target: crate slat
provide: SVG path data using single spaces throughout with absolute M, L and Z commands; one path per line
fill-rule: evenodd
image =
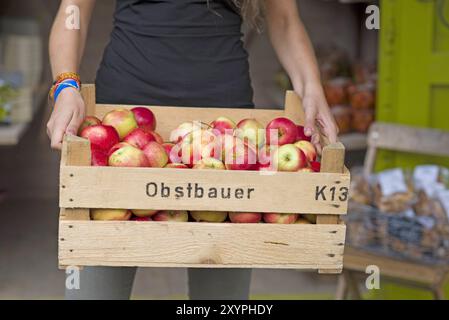
M 111 266 L 172 267 L 202 267 L 279 268 L 318 269 L 341 269 L 346 225 L 300 225 L 234 224 L 161 222 L 105 221 L 60 221 L 59 260 L 62 266 L 73 265 L 96 266 L 104 265 Z

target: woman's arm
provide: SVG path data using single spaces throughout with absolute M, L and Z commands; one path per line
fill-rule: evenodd
M 305 133 L 309 136 L 313 136 L 313 142 L 320 148 L 318 135 L 315 126 L 317 122 L 322 128 L 323 132 L 329 139 L 331 143 L 336 142 L 338 130 L 333 117 L 327 104 L 321 82 L 318 66 L 312 46 L 304 26 L 299 16 L 296 0 L 266 0 L 266 13 L 269 33 L 271 41 L 281 63 L 291 79 L 295 92 L 302 97 L 306 114 Z
M 49 43 L 49 53 L 53 77 L 55 78 L 60 74 L 66 72 L 77 72 L 83 53 L 89 24 L 95 1 L 96 0 L 62 0 L 57 14 L 52 27 Z M 51 140 L 51 147 L 60 150 L 64 133 L 72 134 L 76 134 L 78 129 L 84 118 L 85 112 L 85 106 L 79 91 L 73 88 L 65 88 L 59 95 L 50 118 L 47 124 L 47 132 Z M 69 16 L 66 12 L 66 7 L 73 5 L 79 7 L 80 29 L 69 29 L 66 25 L 66 21 Z

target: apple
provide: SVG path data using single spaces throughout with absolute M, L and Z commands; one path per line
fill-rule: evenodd
M 317 155 L 317 154 L 316 150 L 314 146 L 311 142 L 303 140 L 299 140 L 301 141 L 297 141 L 294 145 L 304 152 L 308 161 L 311 162 L 316 161 Z
M 127 143 L 123 142 L 112 147 L 110 153 L 108 161 L 109 166 L 120 167 L 147 167 L 150 165 L 148 160 L 143 151 Z
M 136 107 L 130 110 L 133 112 L 133 113 L 137 123 L 139 127 L 143 127 L 153 131 L 156 129 L 156 119 L 153 113 L 150 109 L 143 107 Z
M 292 144 L 287 144 L 279 147 L 275 152 L 273 158 L 274 165 L 273 166 L 276 170 L 280 171 L 293 172 L 297 171 L 302 168 L 306 167 L 307 163 L 307 159 L 305 155 L 299 148 Z
M 262 146 L 265 142 L 265 131 L 263 125 L 259 123 L 256 119 L 244 119 L 239 122 L 235 131 L 235 135 L 247 143 L 257 147 L 258 148 Z
M 169 163 L 163 168 L 170 168 L 185 169 L 189 169 L 189 167 L 184 164 L 180 163 Z
M 307 167 L 303 168 L 302 168 L 297 171 L 299 172 L 312 173 L 315 171 L 311 168 Z
M 159 211 L 157 210 L 138 209 L 131 209 L 131 211 L 135 216 L 140 217 L 150 217 L 157 213 Z
M 305 135 L 304 130 L 305 129 L 304 126 L 300 125 L 297 125 L 297 136 L 295 140 L 298 141 L 302 140 L 311 141 L 311 137 Z
M 99 125 L 101 124 L 101 120 L 94 116 L 87 116 L 83 121 L 78 130 L 78 135 L 80 135 L 83 130 L 87 127 L 95 125 Z
M 163 138 L 158 133 L 154 131 L 147 130 L 147 132 L 151 134 L 154 138 L 154 140 L 158 143 L 162 145 L 164 142 Z
M 226 168 L 222 161 L 219 160 L 214 158 L 204 158 L 200 160 L 193 166 L 193 169 L 208 169 L 225 170 Z
M 188 212 L 186 211 L 166 210 L 165 211 L 161 211 L 152 216 L 153 221 L 166 221 L 183 222 L 187 222 L 188 220 Z
M 130 219 L 133 221 L 140 221 L 138 222 L 147 221 L 152 221 L 151 217 L 142 217 L 134 216 Z
M 274 163 L 273 159 L 275 151 L 277 150 L 278 146 L 272 145 L 264 145 L 263 147 L 259 148 L 258 153 L 258 161 L 257 166 L 258 164 L 258 170 L 271 168 L 275 171 Z
M 270 145 L 275 144 L 281 146 L 287 144 L 291 144 L 296 141 L 297 135 L 298 130 L 296 124 L 288 118 L 281 117 L 273 120 L 267 125 L 266 130 L 266 143 Z
M 106 151 L 101 149 L 94 145 L 91 145 L 91 165 L 94 166 L 107 166 L 108 164 L 108 155 Z
M 181 162 L 189 166 L 193 166 L 195 164 L 203 158 L 210 158 L 212 157 L 217 158 L 221 157 L 221 137 L 217 136 L 210 130 L 199 129 L 191 132 L 184 136 L 179 146 L 181 149 L 177 152 L 180 152 L 181 158 Z M 178 148 L 173 148 L 175 155 Z
M 149 142 L 154 141 L 156 140 L 154 136 L 150 133 L 141 128 L 136 128 L 127 135 L 126 136 L 123 140 L 123 142 L 126 142 L 140 149 L 143 149 Z
M 240 213 L 234 212 L 230 212 L 229 215 L 231 222 L 236 223 L 259 223 L 262 219 L 262 214 L 260 213 L 252 213 L 246 212 Z
M 175 129 L 170 133 L 169 141 L 176 144 L 176 143 L 181 142 L 181 141 L 184 137 L 185 136 L 193 131 L 193 130 L 200 129 L 201 127 L 198 123 L 194 122 L 185 122 L 181 124 Z
M 143 148 L 143 152 L 147 159 L 150 167 L 154 167 L 161 168 L 165 167 L 168 162 L 168 158 L 169 159 L 164 147 L 160 144 L 154 141 L 151 141 L 153 142 L 150 142 Z
M 224 222 L 226 219 L 228 214 L 227 212 L 207 211 L 191 211 L 191 215 L 194 220 L 198 222 L 216 222 L 216 223 L 220 222 Z
M 91 219 L 94 220 L 115 221 L 121 221 L 128 220 L 130 219 L 132 215 L 130 211 L 126 209 L 91 209 L 90 211 Z
M 300 217 L 296 220 L 295 224 L 310 224 L 312 223 L 308 220 L 302 217 Z
M 94 126 L 89 126 L 83 129 L 80 136 L 89 140 L 91 144 L 96 146 L 98 148 L 104 150 L 106 153 L 111 147 L 119 142 L 119 136 L 116 130 L 112 126 L 104 125 L 92 125 Z
M 227 170 L 252 170 L 256 168 L 257 160 L 257 153 L 255 149 L 251 146 L 247 144 L 241 139 L 237 137 L 228 135 L 224 135 L 222 142 L 222 157 L 224 160 L 225 166 Z
M 175 145 L 175 144 L 168 142 L 164 142 L 166 143 L 162 143 L 162 145 L 164 148 L 168 156 L 168 163 L 172 163 L 177 161 L 173 161 L 173 159 L 175 155 L 172 156 L 171 153 L 172 150 Z
M 102 123 L 105 125 L 109 125 L 115 128 L 117 131 L 121 140 L 129 133 L 133 130 L 138 127 L 136 120 L 132 111 L 127 109 L 117 109 L 107 113 L 104 117 Z
M 321 163 L 317 161 L 312 161 L 311 163 L 310 161 L 310 166 L 313 171 L 316 172 L 320 172 L 321 168 Z
M 214 120 L 210 125 L 212 129 L 218 130 L 218 132 L 222 134 L 227 134 L 225 133 L 231 134 L 233 130 L 234 130 L 236 126 L 235 122 L 228 118 L 223 116 L 221 116 Z
M 263 220 L 267 223 L 287 224 L 291 224 L 295 223 L 298 217 L 298 214 L 275 213 L 264 213 L 263 216 Z
M 318 216 L 311 214 L 303 214 L 303 216 L 302 214 L 303 218 L 310 222 L 312 224 L 316 224 L 316 217 Z

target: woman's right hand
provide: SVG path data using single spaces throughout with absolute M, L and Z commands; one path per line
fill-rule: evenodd
M 51 141 L 51 148 L 58 150 L 60 150 L 62 146 L 62 142 L 64 134 L 69 134 L 76 135 L 79 128 L 85 117 L 85 104 L 79 91 L 73 88 L 66 88 L 61 91 L 54 106 L 53 111 L 47 124 L 47 133 Z

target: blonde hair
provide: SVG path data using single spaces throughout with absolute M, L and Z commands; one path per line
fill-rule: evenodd
M 234 4 L 239 10 L 241 15 L 245 22 L 251 26 L 257 28 L 255 29 L 260 29 L 263 21 L 265 8 L 264 3 L 266 2 L 263 0 L 231 0 Z

